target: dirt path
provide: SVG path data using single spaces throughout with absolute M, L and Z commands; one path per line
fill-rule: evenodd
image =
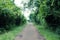
M 45 40 L 38 32 L 32 23 L 28 23 L 22 32 L 16 36 L 15 40 Z

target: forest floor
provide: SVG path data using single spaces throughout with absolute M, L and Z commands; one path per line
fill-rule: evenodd
M 45 40 L 45 38 L 40 34 L 39 33 L 36 29 L 34 25 L 32 23 L 28 23 L 21 33 L 17 34 L 16 38 L 14 39 L 17 40 Z

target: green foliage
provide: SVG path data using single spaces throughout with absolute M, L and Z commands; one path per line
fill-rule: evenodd
M 9 26 L 11 25 L 17 25 L 17 26 L 22 24 L 26 22 L 26 21 L 25 17 L 21 14 L 21 12 L 20 8 L 16 7 L 14 3 L 12 2 L 14 1 L 8 0 L 0 0 L 0 31 L 4 31 L 9 30 L 14 27 Z
M 60 35 L 58 35 L 54 33 L 49 30 L 45 29 L 46 28 L 42 25 L 37 25 L 35 24 L 36 27 L 39 32 L 45 39 L 46 40 L 60 40 Z
M 15 40 L 15 38 L 17 35 L 17 34 L 21 32 L 25 26 L 25 24 L 22 26 L 17 27 L 19 26 L 14 26 L 17 28 L 15 28 L 11 31 L 7 32 L 3 34 L 0 34 L 0 40 Z M 12 25 L 12 27 L 13 27 L 13 26 Z
M 35 4 L 38 8 L 37 9 L 39 10 L 35 10 L 38 12 L 34 14 L 31 15 L 35 15 L 30 18 L 34 19 L 35 22 L 39 24 L 38 22 L 40 22 L 41 25 L 45 26 L 51 30 L 59 34 L 60 34 L 60 29 L 59 31 L 60 27 L 60 7 L 59 9 L 60 5 L 60 0 L 36 0 L 36 3 Z M 36 5 L 36 4 L 37 4 L 38 5 Z

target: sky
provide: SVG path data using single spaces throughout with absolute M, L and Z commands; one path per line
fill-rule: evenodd
M 27 8 L 26 8 L 24 12 L 23 8 L 24 10 L 24 6 L 23 3 L 28 3 L 30 1 L 28 0 L 15 0 L 14 2 L 16 6 L 22 9 L 22 14 L 24 14 L 24 16 L 25 16 L 27 20 L 29 20 L 29 16 L 31 12 L 31 10 Z

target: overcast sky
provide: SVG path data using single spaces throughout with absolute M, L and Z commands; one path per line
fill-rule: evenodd
M 23 3 L 28 3 L 30 1 L 28 0 L 15 0 L 14 2 L 16 6 L 21 8 L 22 10 L 24 8 Z M 30 11 L 27 7 L 24 12 L 23 10 L 22 12 L 27 19 L 29 19 L 29 16 L 31 12 L 31 9 Z

